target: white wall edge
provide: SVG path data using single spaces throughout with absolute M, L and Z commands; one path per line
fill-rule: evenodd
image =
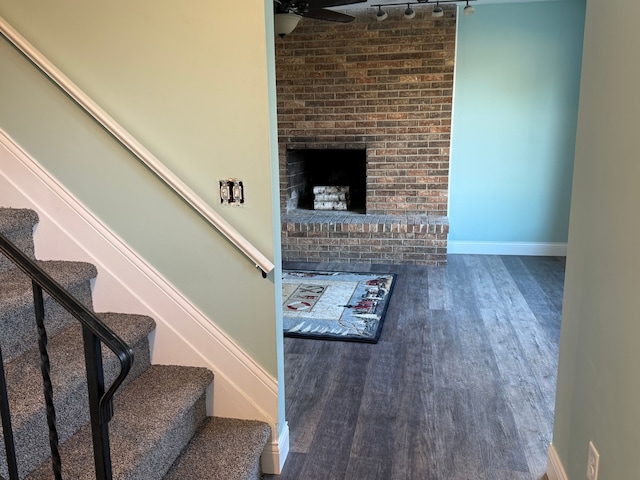
M 261 420 L 270 424 L 273 438 L 280 437 L 278 430 L 278 382 L 256 362 L 156 270 L 131 249 L 61 185 L 0 128 L 0 204 L 17 208 L 32 208 L 38 212 L 40 220 L 35 232 L 36 256 L 41 259 L 59 259 L 88 261 L 97 266 L 98 274 L 92 294 L 95 311 L 118 311 L 150 315 L 156 322 L 157 329 L 150 337 L 153 364 L 172 364 L 208 367 L 214 374 L 214 387 L 208 391 L 207 406 L 208 415 Z M 264 452 L 274 466 L 284 462 L 287 452 L 280 452 L 280 440 L 267 445 Z M 265 473 L 273 473 L 265 468 Z
M 448 240 L 448 254 L 469 254 L 492 255 L 512 255 L 535 256 L 566 256 L 567 252 L 567 243 L 522 242 L 495 242 L 473 241 L 462 241 Z
M 553 444 L 550 444 L 548 450 L 547 467 L 546 472 L 549 480 L 568 480 L 567 476 Z

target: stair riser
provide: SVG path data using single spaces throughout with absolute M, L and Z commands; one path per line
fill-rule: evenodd
M 59 379 L 52 373 L 59 443 L 63 443 L 79 430 L 83 425 L 89 422 L 86 378 L 84 368 L 79 368 L 74 378 Z M 50 455 L 46 412 L 43 400 L 36 411 L 22 416 L 16 415 L 13 425 L 18 463 L 21 477 L 33 470 Z M 148 336 L 145 336 L 135 344 L 131 345 L 134 350 L 135 360 L 133 368 L 125 381 L 125 385 L 139 376 L 150 364 Z M 119 363 L 111 352 L 103 352 L 103 364 L 105 375 L 105 384 L 109 386 L 119 371 Z M 81 339 L 81 335 L 78 331 L 75 344 L 79 346 L 73 363 L 84 362 Z M 4 456 L 0 456 L 0 474 L 7 479 L 8 473 Z M 56 358 L 52 355 L 52 372 L 55 372 Z M 21 399 L 9 399 L 19 405 Z M 0 448 L 4 449 L 3 438 L 0 442 Z M 33 380 L 41 382 L 41 376 Z
M 31 259 L 35 259 L 33 235 L 31 227 L 7 232 L 0 232 L 4 235 L 24 253 L 28 255 Z M 0 252 L 0 273 L 4 273 L 14 267 L 13 263 Z
M 37 331 L 32 296 L 28 291 L 25 296 L 31 295 L 31 303 L 7 305 L 0 311 L 0 332 L 11 332 L 11 335 L 0 334 L 0 344 L 4 362 L 8 363 L 26 351 L 38 345 Z M 61 331 L 78 322 L 71 314 L 45 294 L 44 299 L 45 313 L 45 326 L 49 339 Z M 69 288 L 70 293 L 91 310 L 92 304 L 90 282 L 85 281 Z
M 188 446 L 186 450 L 174 464 L 163 480 L 203 479 L 207 478 L 225 479 L 260 480 L 261 476 L 260 463 L 260 455 L 271 434 L 271 428 L 263 422 L 214 417 L 206 418 L 202 427 Z M 214 474 L 211 469 L 211 465 L 218 465 Z
M 189 410 L 181 417 L 176 419 L 170 430 L 160 439 L 155 448 L 151 449 L 147 457 L 141 462 L 137 469 L 126 476 L 127 480 L 162 480 L 175 460 L 185 448 L 200 426 L 204 421 L 206 417 L 206 410 L 205 395 L 203 391 L 203 394 Z
M 34 228 L 38 220 L 38 218 L 35 212 L 19 209 L 13 209 L 0 207 L 0 232 L 32 259 L 35 259 L 33 234 Z M 14 265 L 2 254 L 0 254 L 0 274 L 8 271 Z
M 115 414 L 110 423 L 111 447 L 113 478 L 124 480 L 160 480 L 203 422 L 206 415 L 205 397 L 208 384 L 213 380 L 211 374 L 201 369 L 187 367 L 151 366 L 137 379 L 125 387 L 114 403 Z M 95 480 L 91 461 L 92 455 L 89 427 L 85 426 L 63 445 L 62 456 L 66 477 L 75 480 Z M 51 469 L 49 464 L 42 464 L 26 478 L 32 480 L 51 480 Z

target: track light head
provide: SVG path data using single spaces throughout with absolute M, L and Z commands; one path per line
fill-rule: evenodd
M 467 0 L 467 4 L 464 8 L 463 12 L 464 16 L 466 16 L 473 15 L 475 12 L 475 10 L 473 6 L 469 5 L 468 1 Z
M 438 5 L 435 6 L 432 13 L 432 17 L 437 18 L 443 17 L 444 15 L 444 13 L 443 8 Z
M 409 4 L 408 3 L 407 7 L 404 12 L 404 18 L 409 20 L 414 18 L 416 14 L 414 10 L 411 8 Z
M 382 10 L 381 6 L 377 7 L 379 8 L 377 13 L 376 16 L 377 21 L 381 21 L 385 20 L 388 16 L 388 14 L 387 12 Z

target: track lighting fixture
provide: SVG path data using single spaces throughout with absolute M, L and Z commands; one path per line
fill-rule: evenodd
M 416 14 L 415 15 L 415 11 L 411 8 L 409 4 L 407 4 L 407 7 L 404 12 L 404 18 L 409 20 L 414 18 Z
M 463 11 L 464 16 L 466 16 L 473 15 L 475 12 L 475 10 L 473 6 L 469 5 L 469 4 L 468 0 L 467 3 Z
M 416 17 L 416 12 L 412 7 L 412 5 L 433 5 L 435 2 L 431 15 L 434 18 L 439 18 L 444 16 L 444 10 L 441 4 L 459 4 L 465 2 L 467 3 L 463 10 L 464 16 L 472 15 L 475 11 L 474 7 L 468 3 L 476 0 L 417 0 L 415 1 L 400 3 L 391 3 L 370 5 L 373 7 L 377 7 L 376 18 L 378 21 L 382 21 L 388 18 L 388 12 L 382 9 L 383 5 L 386 8 L 395 6 L 406 5 L 403 15 L 404 19 L 412 19 Z

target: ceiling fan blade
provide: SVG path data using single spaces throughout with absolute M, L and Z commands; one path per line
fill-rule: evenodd
M 303 17 L 316 19 L 321 20 L 337 22 L 344 23 L 349 23 L 356 19 L 353 16 L 329 10 L 319 9 L 314 9 L 307 12 L 303 13 Z
M 316 10 L 321 8 L 348 5 L 359 3 L 365 3 L 367 0 L 309 0 L 309 10 Z

